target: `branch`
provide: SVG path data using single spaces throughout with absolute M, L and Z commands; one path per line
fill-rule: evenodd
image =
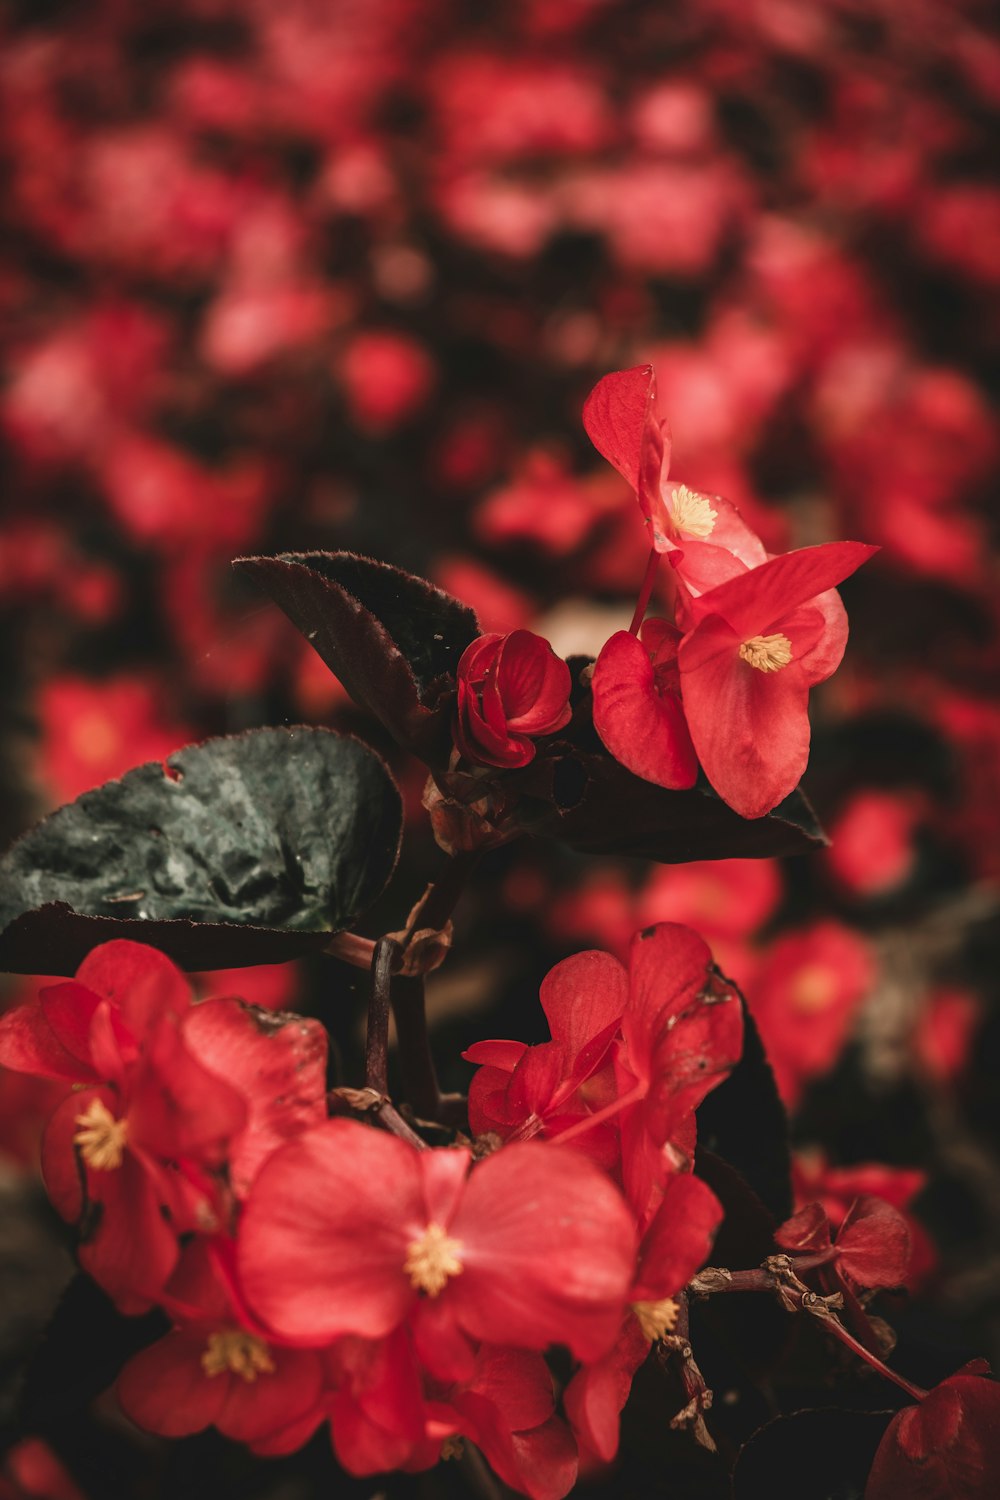
M 706 1296 L 729 1292 L 766 1292 L 776 1296 L 783 1307 L 790 1312 L 806 1312 L 817 1318 L 829 1332 L 878 1373 L 902 1389 L 915 1400 L 922 1400 L 928 1393 L 888 1367 L 882 1360 L 849 1332 L 836 1315 L 836 1310 L 844 1303 L 840 1293 L 824 1297 L 810 1290 L 799 1278 L 796 1271 L 809 1269 L 829 1259 L 824 1253 L 817 1256 L 804 1256 L 793 1262 L 789 1256 L 780 1254 L 768 1257 L 759 1268 L 735 1272 L 719 1267 L 705 1267 L 688 1285 L 689 1296 Z

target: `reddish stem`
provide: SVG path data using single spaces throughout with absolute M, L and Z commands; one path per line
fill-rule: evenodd
M 891 1369 L 847 1329 L 817 1294 L 796 1284 L 797 1272 L 810 1269 L 829 1260 L 826 1251 L 817 1255 L 796 1257 L 791 1275 L 787 1276 L 765 1266 L 749 1270 L 718 1274 L 714 1268 L 708 1268 L 695 1278 L 693 1285 L 699 1296 L 729 1292 L 761 1292 L 778 1293 L 787 1308 L 810 1312 L 840 1341 L 873 1369 L 903 1390 L 915 1400 L 923 1400 L 928 1392 Z
M 916 1385 L 888 1367 L 880 1358 L 867 1348 L 836 1318 L 832 1316 L 821 1318 L 823 1326 L 827 1327 L 832 1334 L 881 1375 L 894 1383 L 916 1401 L 921 1401 L 928 1395 L 928 1391 Z
M 323 951 L 328 954 L 359 968 L 369 969 L 373 960 L 375 945 L 374 941 L 355 934 L 346 932 L 337 934 Z
M 637 636 L 650 601 L 661 554 L 654 548 L 650 553 L 640 589 L 634 614 L 628 632 Z

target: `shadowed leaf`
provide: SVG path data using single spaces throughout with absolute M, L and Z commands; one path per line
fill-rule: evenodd
M 235 559 L 234 565 L 277 603 L 341 681 L 354 700 L 380 720 L 399 743 L 432 765 L 447 765 L 451 744 L 450 724 L 455 672 L 463 650 L 481 633 L 473 611 L 423 579 L 386 564 L 349 553 L 310 552 Z
M 395 785 L 380 759 L 361 743 L 321 728 L 266 728 L 185 747 L 161 763 L 142 765 L 56 811 L 15 843 L 0 862 L 0 967 L 20 972 L 72 974 L 89 948 L 117 936 L 153 943 L 187 968 L 213 968 L 279 961 L 326 943 L 331 935 L 350 926 L 380 893 L 396 865 L 401 827 L 401 802 Z

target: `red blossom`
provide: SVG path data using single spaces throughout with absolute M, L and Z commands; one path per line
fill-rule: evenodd
M 934 1388 L 918 1404 L 906 1407 L 893 1418 L 881 1441 L 865 1488 L 865 1500 L 895 1500 L 903 1495 L 909 1500 L 983 1500 L 1000 1492 L 1000 1385 L 991 1379 L 984 1361 L 976 1360 Z
M 847 1039 L 854 1016 L 876 981 L 875 961 L 869 945 L 859 933 L 833 920 L 824 920 L 802 929 L 787 931 L 773 942 L 748 990 L 749 1006 L 759 1027 L 785 1106 L 794 1110 L 805 1084 L 831 1067 Z
M 178 1233 L 215 1228 L 228 1211 L 220 1170 L 228 1164 L 232 1191 L 242 1197 L 261 1161 L 279 1144 L 325 1117 L 325 1034 L 316 1022 L 248 1010 L 237 999 L 215 999 L 196 1006 L 187 980 L 164 955 L 143 945 L 119 940 L 93 949 L 73 980 L 51 985 L 0 1019 L 0 1061 L 7 1067 L 73 1085 L 54 1111 L 43 1136 L 42 1165 L 46 1186 L 58 1211 L 69 1221 L 85 1220 L 79 1260 L 126 1312 L 140 1311 L 157 1297 L 178 1260 Z
M 555 655 L 547 642 L 527 630 L 516 630 L 507 635 L 489 634 L 479 637 L 464 651 L 458 666 L 458 703 L 454 734 L 461 754 L 475 764 L 521 768 L 535 757 L 534 737 L 555 733 L 569 721 L 570 676 L 568 666 Z
M 596 448 L 632 486 L 651 533 L 651 544 L 658 552 L 671 552 L 685 577 L 688 569 L 711 568 L 715 553 L 730 553 L 752 568 L 767 558 L 761 543 L 744 523 L 735 508 L 719 496 L 707 496 L 668 479 L 672 441 L 667 424 L 656 417 L 656 378 L 651 364 L 605 376 L 588 396 L 583 413 L 584 426 Z
M 572 1140 L 575 1146 L 618 1171 L 643 1230 L 657 1209 L 664 1182 L 693 1148 L 693 1112 L 704 1097 L 738 1061 L 742 1045 L 742 1015 L 735 994 L 714 973 L 711 954 L 703 940 L 688 929 L 664 922 L 633 937 L 628 972 L 610 955 L 597 952 L 578 954 L 553 968 L 542 986 L 542 999 L 554 1040 L 529 1048 L 517 1041 L 477 1042 L 464 1055 L 481 1066 L 470 1087 L 470 1122 L 475 1132 L 495 1131 L 508 1140 L 541 1135 Z
M 161 1298 L 167 1308 L 178 1312 L 178 1327 L 131 1359 L 118 1377 L 117 1393 L 125 1413 L 139 1426 L 167 1437 L 186 1436 L 212 1426 L 235 1440 L 252 1444 L 284 1429 L 313 1409 L 322 1385 L 322 1365 L 315 1351 L 283 1347 L 263 1334 L 234 1299 L 226 1265 L 232 1254 L 225 1242 L 194 1241 L 187 1247 Z
M 796 787 L 807 765 L 810 735 L 807 709 L 809 689 L 829 677 L 840 663 L 847 637 L 846 617 L 837 597 L 827 593 L 878 550 L 861 544 L 847 542 L 802 549 L 771 560 L 726 580 L 689 602 L 689 627 L 679 647 L 678 662 L 684 710 L 696 753 L 713 787 L 732 808 L 748 819 L 765 815 Z
M 350 1121 L 331 1120 L 275 1153 L 261 1170 L 249 1195 L 240 1234 L 239 1272 L 249 1303 L 265 1323 L 290 1340 L 320 1345 L 345 1334 L 381 1339 L 409 1320 L 423 1361 L 440 1374 L 456 1374 L 468 1362 L 469 1338 L 540 1350 L 564 1342 L 582 1358 L 598 1357 L 614 1339 L 632 1270 L 634 1233 L 631 1216 L 607 1176 L 579 1154 L 533 1144 L 504 1148 L 468 1173 L 469 1155 L 461 1149 L 418 1152 L 405 1143 Z
M 884 1200 L 871 1195 L 856 1198 L 832 1238 L 830 1219 L 821 1204 L 815 1202 L 806 1205 L 776 1230 L 775 1241 L 785 1249 L 802 1254 L 831 1253 L 829 1259 L 850 1284 L 866 1289 L 899 1287 L 905 1281 L 910 1257 L 910 1234 L 907 1222 L 902 1213 Z

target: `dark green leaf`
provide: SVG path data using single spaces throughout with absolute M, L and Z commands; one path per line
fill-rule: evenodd
M 129 937 L 155 944 L 187 968 L 212 968 L 282 960 L 326 943 L 331 935 L 352 925 L 384 888 L 398 856 L 402 814 L 398 790 L 380 759 L 363 744 L 321 728 L 265 728 L 184 748 L 161 763 L 145 764 L 61 808 L 17 841 L 0 862 L 0 967 L 20 972 L 72 973 L 90 947 L 115 937 Z
M 801 792 L 795 791 L 767 816 L 753 820 L 744 819 L 725 804 L 710 788 L 700 786 L 684 791 L 669 791 L 636 777 L 607 755 L 575 752 L 551 763 L 553 796 L 560 811 L 538 827 L 585 853 L 637 855 L 671 864 L 707 859 L 784 856 L 804 853 L 823 846 L 826 840 L 809 804 Z
M 381 721 L 397 741 L 432 765 L 446 765 L 451 747 L 450 720 L 455 671 L 463 650 L 481 633 L 473 611 L 421 578 L 389 565 L 349 553 L 310 552 L 235 559 L 234 566 L 249 577 L 279 605 L 357 701 Z

